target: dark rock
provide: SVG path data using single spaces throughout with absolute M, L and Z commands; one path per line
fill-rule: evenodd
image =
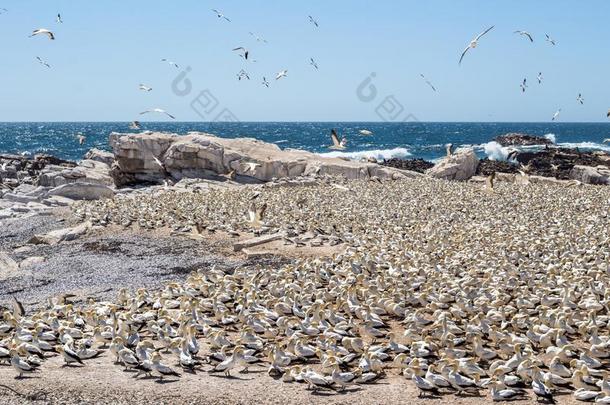
M 532 175 L 537 175 L 547 177 L 554 177 L 558 179 L 565 180 L 571 179 L 570 173 L 575 166 L 588 166 L 592 167 L 603 166 L 610 166 L 610 155 L 606 153 L 598 151 L 581 151 L 577 149 L 559 148 L 549 148 L 536 152 L 521 152 L 516 155 L 517 161 L 522 165 L 525 172 Z
M 488 176 L 494 173 L 508 173 L 513 174 L 517 173 L 519 169 L 518 166 L 512 163 L 504 161 L 497 161 L 491 160 L 487 159 L 480 160 L 479 165 L 477 169 L 477 175 L 482 176 Z
M 393 159 L 385 160 L 379 164 L 381 165 L 398 169 L 413 171 L 421 173 L 425 173 L 425 171 L 435 166 L 434 164 L 428 161 L 421 159 L 403 159 L 391 158 Z
M 553 145 L 552 141 L 544 137 L 530 135 L 518 133 L 508 133 L 508 134 L 496 137 L 494 140 L 501 145 L 505 147 L 510 146 L 522 146 L 545 145 Z

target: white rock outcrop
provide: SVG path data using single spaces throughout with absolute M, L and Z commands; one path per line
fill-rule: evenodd
M 112 175 L 118 187 L 139 182 L 150 182 L 161 183 L 166 178 L 170 177 L 174 180 L 181 180 L 185 178 L 207 178 L 234 172 L 238 180 L 266 182 L 273 179 L 298 177 L 314 174 L 341 175 L 350 179 L 365 179 L 375 177 L 382 179 L 393 179 L 419 176 L 420 174 L 380 166 L 376 164 L 351 161 L 338 158 L 327 158 L 309 152 L 298 150 L 282 150 L 276 145 L 249 138 L 228 139 L 202 133 L 191 133 L 185 136 L 161 133 L 146 133 L 142 134 L 111 134 L 110 143 L 115 155 L 115 163 L 112 170 Z
M 473 149 L 469 148 L 467 149 L 459 149 L 453 154 L 444 158 L 432 168 L 426 172 L 427 175 L 435 178 L 448 180 L 465 181 L 471 179 L 476 173 L 479 164 L 479 160 Z
M 575 165 L 571 171 L 569 177 L 574 180 L 577 180 L 581 182 L 586 184 L 601 185 L 610 185 L 610 168 L 606 166 L 599 166 L 595 167 Z

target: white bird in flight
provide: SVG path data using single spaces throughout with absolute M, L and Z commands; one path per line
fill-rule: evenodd
M 553 116 L 552 121 L 555 121 L 557 119 L 561 112 L 561 109 L 558 109 Z
M 52 68 L 51 67 L 48 63 L 43 60 L 38 56 L 36 56 L 36 58 L 40 64 L 48 68 Z
M 141 129 L 141 123 L 138 121 L 134 121 L 130 123 L 129 128 L 130 129 L 138 130 Z
M 242 69 L 238 74 L 238 80 L 240 80 L 245 79 L 250 80 L 250 78 L 248 74 L 245 70 Z
M 547 34 L 545 34 L 546 37 L 546 41 L 550 43 L 550 44 L 554 46 L 556 45 L 556 41 Z
M 287 77 L 288 70 L 287 72 L 287 70 L 283 70 L 279 72 L 276 76 L 276 80 L 278 80 L 282 78 Z
M 537 75 L 537 79 L 539 83 L 540 84 L 541 84 L 543 80 L 543 76 L 542 72 L 539 72 L 538 77 Z
M 175 117 L 164 110 L 159 108 L 155 108 L 153 109 L 144 111 L 139 114 L 142 115 L 150 113 L 156 113 L 163 114 L 169 117 L 170 118 L 175 120 Z
M 39 35 L 46 35 L 48 36 L 50 40 L 55 40 L 55 36 L 50 30 L 46 29 L 37 29 L 33 31 L 32 35 L 29 36 L 32 37 Z
M 60 12 L 59 14 L 58 12 L 56 20 L 58 22 L 56 23 L 63 24 L 63 22 Z
M 359 134 L 366 136 L 374 135 L 373 134 L 373 132 L 369 130 L 361 130 L 360 129 Z
M 269 88 L 269 83 L 266 78 L 267 77 L 263 77 L 263 80 L 262 85 L 267 86 L 265 87 Z
M 340 141 L 338 135 L 335 129 L 331 129 L 331 139 L 333 143 L 333 145 L 329 146 L 329 149 L 338 150 L 344 150 L 347 144 L 347 140 L 344 136 Z
M 309 21 L 317 27 L 319 27 L 319 25 L 317 21 L 318 20 L 315 20 L 311 15 L 307 16 L 309 17 Z
M 83 145 L 86 141 L 86 137 L 83 134 L 79 133 L 77 135 L 78 142 L 79 140 L 79 145 Z
M 430 87 L 432 90 L 436 92 L 437 90 L 433 84 L 422 74 L 419 75 L 424 79 L 424 80 Z
M 4 8 L 0 8 L 0 15 L 5 13 L 8 12 L 8 9 Z
M 491 26 L 472 40 L 468 46 L 466 47 L 461 56 L 459 62 L 460 66 L 464 57 L 469 50 L 472 49 L 476 48 L 478 45 L 478 41 L 485 35 L 495 27 L 496 26 Z
M 221 12 L 215 9 L 212 9 L 213 12 L 216 13 L 216 14 L 218 18 L 222 18 L 229 22 L 231 22 L 232 21 L 228 18 Z
M 243 47 L 237 47 L 239 48 L 234 48 L 233 51 L 240 52 L 240 57 L 242 57 L 246 60 L 248 60 L 249 55 L 249 51 Z
M 164 58 L 160 60 L 167 63 L 168 63 L 168 64 L 177 68 L 179 68 L 179 65 L 174 62 Z
M 528 86 L 527 85 L 527 80 L 528 79 L 524 78 L 522 83 L 520 84 L 520 88 L 521 88 L 523 93 L 525 92 Z
M 139 89 L 143 91 L 149 92 L 153 90 L 152 88 L 147 86 L 143 84 L 139 84 Z
M 527 37 L 533 44 L 534 40 L 532 36 L 529 32 L 521 30 L 518 30 L 513 33 L 518 34 L 520 34 L 519 35 Z
M 584 99 L 581 93 L 579 93 L 577 98 L 577 102 L 578 102 L 582 105 L 584 105 Z
M 310 58 L 310 65 L 312 65 L 317 71 L 319 68 L 316 62 L 313 58 Z

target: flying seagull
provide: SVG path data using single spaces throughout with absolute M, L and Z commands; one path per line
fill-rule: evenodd
M 606 139 L 604 139 L 603 143 L 609 143 L 610 145 L 610 138 Z M 608 115 L 610 118 L 610 112 L 609 110 Z
M 317 71 L 319 68 L 316 62 L 313 58 L 310 58 L 310 65 L 312 65 Z
M 360 129 L 359 134 L 366 136 L 374 135 L 373 134 L 373 132 L 369 130 L 361 130 Z
M 231 20 L 224 15 L 224 14 L 219 11 L 215 9 L 212 9 L 213 12 L 216 13 L 216 14 L 218 18 L 222 18 L 229 22 L 231 22 Z
M 317 21 L 310 15 L 307 17 L 309 17 L 309 21 L 317 27 L 319 27 L 319 25 Z
M 584 105 L 584 98 L 583 98 L 581 93 L 579 93 L 577 98 L 577 102 L 578 102 L 582 105 Z
M 561 109 L 558 109 L 553 116 L 552 121 L 555 121 L 557 119 L 561 112 Z
M 152 88 L 147 86 L 143 84 L 140 84 L 139 87 L 140 90 L 144 91 L 149 92 L 153 90 Z
M 79 133 L 78 135 L 77 133 L 77 138 L 79 142 L 80 145 L 83 145 L 85 143 L 86 139 L 86 138 L 83 134 Z
M 8 12 L 8 9 L 4 8 L 0 8 L 0 15 L 5 13 Z
M 50 30 L 46 29 L 37 29 L 33 31 L 32 35 L 29 36 L 32 37 L 42 34 L 42 35 L 46 35 L 48 36 L 50 40 L 55 40 L 55 36 L 54 35 Z
M 268 43 L 268 41 L 261 37 L 260 37 L 256 34 L 252 32 L 249 32 L 249 34 L 255 38 L 257 42 L 261 42 Z
M 287 70 L 283 70 L 279 72 L 276 76 L 276 80 L 278 80 L 282 78 L 287 77 L 288 70 L 287 72 Z
M 240 55 L 242 57 L 246 60 L 248 60 L 249 52 L 248 50 L 243 47 L 237 47 L 239 48 L 234 48 L 233 51 L 241 52 Z
M 530 42 L 534 42 L 534 40 L 532 36 L 529 32 L 521 30 L 514 31 L 515 34 L 519 34 L 519 35 L 527 37 L 530 41 Z
M 56 20 L 58 22 L 56 23 L 63 24 L 63 22 L 60 12 L 59 14 L 58 12 Z
M 248 74 L 245 70 L 241 69 L 237 76 L 240 81 L 243 79 L 251 80 Z
M 431 88 L 432 90 L 436 92 L 437 90 L 433 84 L 428 80 L 427 79 L 423 74 L 420 74 L 420 75 L 424 80 Z
M 141 129 L 141 123 L 138 121 L 134 121 L 130 123 L 129 128 L 130 129 L 138 130 Z
M 44 61 L 38 56 L 36 56 L 36 58 L 40 64 L 47 67 L 47 68 L 51 68 L 51 67 L 48 63 Z
M 176 118 L 172 115 L 168 113 L 164 110 L 159 108 L 155 108 L 153 109 L 144 111 L 139 114 L 142 115 L 150 113 L 155 113 L 164 114 L 170 118 L 175 120 Z
M 608 110 L 607 115 L 608 118 L 610 118 L 610 110 Z
M 543 80 L 543 76 L 542 72 L 539 72 L 538 77 L 537 75 L 537 79 L 539 83 L 540 84 L 541 84 Z
M 168 64 L 177 68 L 179 68 L 179 65 L 174 62 L 164 58 L 160 60 L 167 63 L 168 63 Z
M 556 45 L 556 41 L 547 34 L 545 34 L 546 37 L 546 41 L 550 43 L 550 44 L 554 46 Z
M 344 136 L 339 142 L 339 138 L 337 133 L 335 129 L 331 129 L 331 139 L 333 143 L 333 145 L 329 146 L 329 149 L 338 150 L 343 150 L 346 148 L 347 140 Z
M 480 34 L 470 42 L 470 44 L 466 47 L 461 56 L 459 62 L 460 66 L 464 57 L 469 50 L 472 49 L 476 48 L 478 45 L 478 41 L 485 35 L 495 27 L 493 25 L 486 30 Z
M 528 86 L 527 85 L 527 79 L 525 78 L 524 77 L 523 81 L 520 86 L 522 90 L 523 94 L 525 92 Z

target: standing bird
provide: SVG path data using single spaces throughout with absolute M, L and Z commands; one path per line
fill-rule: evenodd
M 579 93 L 577 98 L 577 102 L 578 102 L 582 105 L 584 105 L 584 98 L 583 98 L 581 93 Z
M 63 22 L 60 12 L 59 14 L 58 12 L 56 20 L 58 22 L 56 23 L 63 24 Z
M 494 181 L 496 176 L 496 172 L 492 172 L 488 177 L 486 181 L 486 187 L 487 191 L 493 192 L 494 190 Z
M 216 14 L 219 19 L 224 19 L 229 22 L 231 22 L 231 20 L 224 15 L 224 14 L 219 11 L 215 9 L 212 9 L 212 11 Z
M 235 51 L 241 52 L 240 55 L 242 57 L 246 60 L 248 60 L 249 52 L 248 50 L 243 47 L 239 47 L 232 50 Z
M 276 76 L 276 80 L 278 80 L 282 78 L 287 77 L 288 70 L 287 72 L 287 70 L 283 70 L 279 72 Z
M 37 29 L 33 31 L 32 35 L 29 36 L 32 37 L 39 35 L 47 35 L 50 40 L 55 40 L 55 36 L 50 30 L 46 29 Z
M 539 72 L 538 77 L 537 75 L 537 79 L 539 83 L 540 84 L 541 84 L 543 80 L 543 76 L 542 72 Z
M 268 88 L 269 88 L 269 83 L 266 78 L 267 77 L 263 77 L 262 85 L 263 85 Z
M 546 41 L 550 43 L 550 44 L 554 46 L 556 45 L 556 41 L 547 34 L 545 34 L 546 37 Z
M 313 58 L 310 58 L 310 65 L 312 65 L 317 71 L 319 68 L 317 64 Z
M 175 67 L 178 68 L 179 68 L 179 65 L 174 62 L 164 58 L 162 59 L 161 60 L 161 61 L 166 62 L 170 65 Z
M 309 17 L 309 21 L 317 27 L 319 27 L 319 25 L 317 21 L 318 20 L 315 20 L 311 15 L 307 16 Z
M 478 45 L 478 41 L 485 35 L 495 27 L 496 26 L 492 26 L 480 34 L 470 42 L 470 43 L 465 49 L 462 54 L 460 58 L 459 63 L 461 65 L 463 59 L 467 52 L 471 49 L 475 49 Z
M 153 90 L 152 88 L 147 86 L 143 84 L 140 84 L 139 87 L 140 90 L 144 91 L 149 92 Z
M 155 108 L 153 109 L 144 111 L 139 114 L 142 115 L 150 113 L 156 113 L 163 114 L 174 120 L 176 119 L 175 117 L 164 110 L 159 108 Z
M 552 118 L 552 121 L 555 121 L 557 119 L 561 112 L 561 109 L 558 109 L 555 113 Z
M 23 304 L 13 296 L 12 296 L 13 316 L 15 318 L 18 320 L 25 316 L 25 310 Z
M 521 88 L 523 93 L 525 93 L 526 90 L 528 86 L 527 85 L 527 80 L 528 79 L 524 78 L 522 83 L 520 84 L 520 88 Z
M 513 33 L 518 34 L 520 34 L 519 35 L 527 37 L 533 44 L 534 40 L 532 36 L 529 32 L 521 30 L 518 30 Z
M 52 68 L 51 67 L 48 63 L 43 60 L 38 56 L 36 56 L 36 58 L 40 64 L 48 68 Z
M 436 92 L 437 90 L 433 84 L 428 80 L 427 79 L 423 74 L 420 74 L 420 75 L 429 86 L 432 90 Z
M 343 150 L 345 149 L 347 144 L 347 140 L 344 136 L 339 142 L 339 138 L 337 133 L 335 129 L 331 129 L 331 139 L 333 144 L 329 147 L 329 149 L 338 150 Z

